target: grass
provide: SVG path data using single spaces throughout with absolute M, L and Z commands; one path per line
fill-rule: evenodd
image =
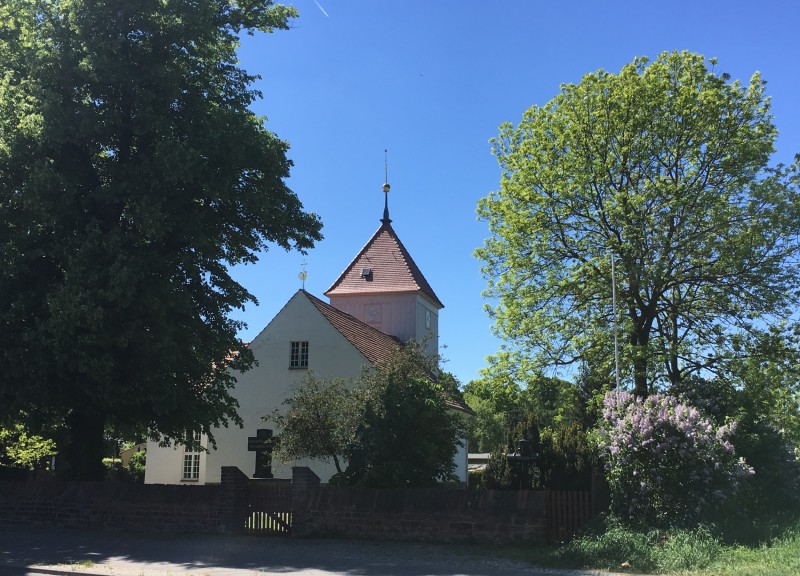
M 613 524 L 599 528 L 594 532 L 559 547 L 514 548 L 507 551 L 507 556 L 538 566 L 556 568 L 605 570 L 620 573 L 629 572 L 639 574 L 668 574 L 686 576 L 800 576 L 800 524 L 780 537 L 759 546 L 726 545 L 707 529 L 635 532 Z
M 752 548 L 741 546 L 725 548 L 716 560 L 705 569 L 692 573 L 704 576 L 718 575 L 729 576 L 795 576 L 800 575 L 800 526 L 798 528 L 771 543 L 757 548 Z

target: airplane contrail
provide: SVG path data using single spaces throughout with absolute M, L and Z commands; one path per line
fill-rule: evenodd
M 317 6 L 326 17 L 329 17 L 329 15 L 317 0 L 314 0 L 314 1 Z

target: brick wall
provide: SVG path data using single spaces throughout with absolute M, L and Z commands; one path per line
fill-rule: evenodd
M 310 492 L 303 516 L 302 535 L 415 540 L 442 542 L 486 542 L 507 543 L 512 542 L 545 543 L 547 539 L 547 522 L 546 493 L 530 491 L 477 491 L 446 489 L 422 489 L 410 490 L 372 489 L 321 485 Z
M 413 540 L 437 542 L 545 543 L 554 528 L 552 521 L 557 516 L 565 516 L 573 530 L 572 506 L 563 506 L 558 515 L 548 512 L 554 501 L 545 491 L 475 491 L 463 489 L 373 489 L 322 485 L 312 471 L 304 467 L 293 468 L 292 491 L 292 537 L 315 536 Z M 249 478 L 235 467 L 223 467 L 220 485 L 148 485 L 108 482 L 0 482 L 0 522 L 6 524 L 51 525 L 125 531 L 171 532 L 240 532 L 245 530 L 251 504 L 248 495 Z
M 0 482 L 0 522 L 6 525 L 45 525 L 126 531 L 193 532 L 213 532 L 222 530 L 221 514 L 224 510 L 221 486 L 147 485 L 111 482 L 45 482 Z

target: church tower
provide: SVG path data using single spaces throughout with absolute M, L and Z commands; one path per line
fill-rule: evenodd
M 404 343 L 412 338 L 421 343 L 426 343 L 426 351 L 432 355 L 438 353 L 438 311 L 444 307 L 400 240 L 391 225 L 388 209 L 389 184 L 384 184 L 385 204 L 383 217 L 379 228 L 340 276 L 325 293 L 333 307 L 343 311 L 385 333 L 396 337 Z

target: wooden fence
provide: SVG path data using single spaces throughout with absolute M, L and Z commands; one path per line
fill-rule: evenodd
M 546 501 L 547 511 L 548 541 L 552 543 L 567 541 L 594 516 L 594 512 L 590 493 L 583 491 L 548 491 Z

